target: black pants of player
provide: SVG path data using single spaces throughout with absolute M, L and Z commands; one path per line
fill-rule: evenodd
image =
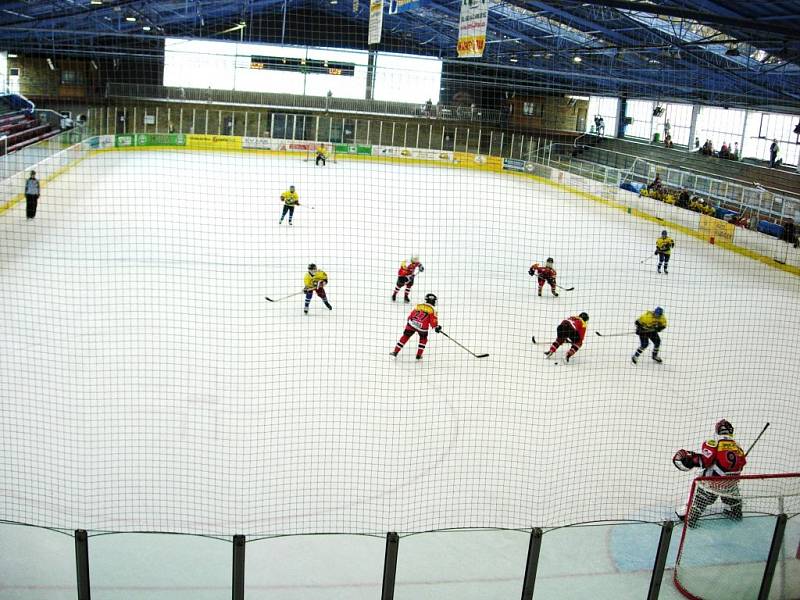
M 640 346 L 637 350 L 637 355 L 642 354 L 648 346 L 651 341 L 654 347 L 654 355 L 659 351 L 661 341 L 658 332 L 653 332 L 637 331 L 640 341 Z
M 39 195 L 30 194 L 26 194 L 26 215 L 28 219 L 33 219 L 35 216 L 37 211 Z
M 291 225 L 292 222 L 295 206 L 284 205 L 280 220 L 281 224 L 288 213 L 288 217 L 289 216 L 288 220 Z
M 318 167 L 321 161 L 324 167 L 326 164 L 326 158 L 323 156 L 318 154 L 316 157 L 315 164 Z
M 726 506 L 724 513 L 727 517 L 737 521 L 743 519 L 742 508 L 742 502 L 737 484 L 732 484 L 730 488 L 726 488 L 726 495 L 720 496 L 704 489 L 696 489 L 690 512 L 687 516 L 687 523 L 688 527 L 695 527 L 698 520 L 709 506 L 710 507 L 719 497 Z
M 660 271 L 663 265 L 665 273 L 667 272 L 668 265 L 670 258 L 670 254 L 658 253 L 658 261 L 657 270 Z

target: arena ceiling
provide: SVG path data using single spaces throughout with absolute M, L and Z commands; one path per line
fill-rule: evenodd
M 383 42 L 377 49 L 440 56 L 478 84 L 485 80 L 509 90 L 542 87 L 560 92 L 699 101 L 722 105 L 800 110 L 800 0 L 653 0 L 490 0 L 486 51 L 482 59 L 457 59 L 455 54 L 460 0 L 424 0 L 420 8 L 384 17 Z M 167 36 L 366 48 L 369 0 L 79 0 L 11 0 L 0 4 L 0 49 L 57 56 L 70 55 L 100 58 L 137 56 L 158 61 L 162 39 Z

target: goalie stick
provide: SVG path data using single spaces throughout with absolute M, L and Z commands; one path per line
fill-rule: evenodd
M 264 297 L 267 301 L 275 303 L 275 302 L 279 302 L 286 299 L 306 293 L 304 289 L 303 291 L 297 292 L 280 298 L 274 299 L 267 296 Z
M 466 351 L 476 358 L 484 358 L 490 355 L 487 353 L 481 354 L 477 354 L 473 352 L 451 337 L 443 331 L 438 331 L 447 338 Z
M 770 424 L 768 421 L 765 426 L 764 426 L 762 430 L 753 442 L 745 453 L 745 456 L 748 456 L 750 452 L 766 431 Z

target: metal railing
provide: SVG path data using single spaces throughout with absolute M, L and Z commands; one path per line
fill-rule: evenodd
M 304 95 L 191 88 L 109 82 L 106 88 L 106 97 L 110 99 L 119 98 L 178 103 L 198 103 L 245 107 L 259 107 L 286 110 L 301 110 L 311 112 L 326 112 L 439 119 L 450 121 L 466 121 L 480 123 L 501 123 L 502 115 L 500 110 L 440 104 L 432 105 L 400 102 Z
M 778 193 L 761 187 L 744 185 L 723 179 L 670 166 L 643 158 L 594 147 L 585 146 L 580 159 L 575 154 L 576 147 L 566 144 L 553 144 L 547 157 L 531 155 L 528 160 L 554 167 L 604 183 L 620 185 L 627 182 L 647 184 L 653 181 L 657 173 L 661 175 L 664 185 L 675 190 L 685 189 L 694 194 L 716 203 L 720 208 L 738 213 L 748 212 L 758 219 L 779 223 L 788 217 L 797 220 L 800 215 L 800 199 L 788 193 Z M 615 161 L 613 165 L 604 164 L 603 160 L 590 160 L 596 154 Z

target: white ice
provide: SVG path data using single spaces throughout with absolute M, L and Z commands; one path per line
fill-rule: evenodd
M 691 476 L 676 471 L 669 460 L 678 447 L 696 449 L 722 416 L 733 422 L 745 447 L 769 420 L 772 428 L 749 457 L 748 473 L 800 471 L 796 449 L 800 286 L 798 278 L 679 233 L 668 277 L 655 273 L 654 242 L 663 227 L 531 179 L 455 168 L 343 160 L 324 168 L 291 156 L 164 152 L 99 153 L 45 186 L 36 220 L 26 222 L 22 203 L 0 217 L 0 278 L 4 307 L 0 328 L 0 417 L 5 459 L 0 465 L 0 519 L 68 528 L 232 534 L 417 531 L 455 527 L 532 527 L 612 519 L 661 520 L 684 502 Z M 422 362 L 414 361 L 415 337 L 396 360 L 389 356 L 411 307 L 389 301 L 399 262 L 417 253 L 426 267 L 412 291 L 414 302 L 434 291 L 444 331 L 487 359 L 474 359 L 449 340 L 433 334 Z M 594 334 L 632 331 L 636 316 L 658 305 L 665 308 L 670 327 L 663 333 L 662 366 L 644 356 L 637 367 L 630 363 L 636 337 L 599 338 Z M 560 319 L 585 310 L 591 316 L 586 343 L 570 364 L 542 358 Z M 309 261 L 328 272 L 331 313 L 315 298 L 306 317 L 300 296 L 275 305 L 263 299 L 299 291 Z M 560 284 L 576 290 L 538 299 L 528 266 L 554 256 Z M 292 227 L 279 224 L 279 194 L 293 183 L 302 198 Z

